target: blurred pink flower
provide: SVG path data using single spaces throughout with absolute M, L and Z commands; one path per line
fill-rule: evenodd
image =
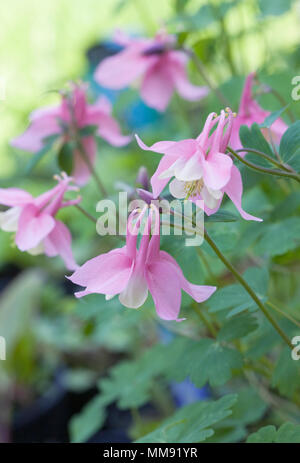
M 249 127 L 254 123 L 260 124 L 263 123 L 266 117 L 270 115 L 270 112 L 263 109 L 252 97 L 252 90 L 255 73 L 253 72 L 247 76 L 241 98 L 240 105 L 237 115 L 233 123 L 233 127 L 230 145 L 234 150 L 244 148 L 240 141 L 239 132 L 241 126 L 245 125 Z M 267 141 L 271 142 L 271 138 L 274 143 L 278 145 L 283 134 L 287 129 L 288 127 L 282 119 L 278 118 L 271 126 L 270 129 L 264 128 L 263 127 L 262 132 Z
M 101 97 L 93 104 L 88 104 L 86 96 L 86 90 L 85 85 L 77 85 L 72 83 L 70 92 L 63 94 L 61 103 L 57 106 L 41 108 L 33 112 L 30 116 L 30 124 L 27 130 L 20 136 L 11 141 L 12 145 L 23 150 L 35 153 L 42 149 L 45 143 L 45 138 L 55 134 L 61 135 L 60 143 L 63 144 L 71 140 L 75 135 L 80 137 L 83 148 L 91 163 L 94 164 L 96 153 L 96 142 L 93 135 L 80 135 L 79 131 L 85 127 L 93 125 L 97 127 L 95 134 L 98 135 L 114 146 L 122 146 L 130 142 L 131 137 L 122 135 L 118 124 L 111 114 L 112 110 L 111 104 L 105 97 Z M 85 184 L 88 180 L 91 174 L 89 169 L 79 152 L 75 148 L 74 153 L 74 165 L 72 175 L 79 185 Z
M 215 213 L 220 207 L 224 193 L 232 200 L 242 217 L 248 220 L 255 220 L 260 221 L 260 219 L 248 214 L 242 209 L 241 202 L 243 186 L 241 176 L 237 167 L 233 165 L 231 157 L 225 153 L 230 139 L 234 115 L 228 107 L 226 112 L 222 110 L 219 117 L 214 112 L 208 116 L 202 131 L 196 139 L 188 139 L 177 142 L 169 141 L 162 141 L 148 147 L 136 136 L 139 146 L 143 149 L 164 154 L 151 180 L 152 187 L 155 198 L 160 194 L 171 178 L 175 177 L 169 185 L 170 192 L 175 198 L 182 199 L 187 198 L 195 202 L 199 199 L 204 201 L 205 211 L 208 215 Z M 211 134 L 211 130 L 217 124 L 216 128 Z
M 158 209 L 152 205 L 142 235 L 140 246 L 137 249 L 137 234 L 141 227 L 141 222 L 147 208 L 142 211 L 134 225 L 135 211 L 131 214 L 128 220 L 126 246 L 116 249 L 89 260 L 69 278 L 74 283 L 87 288 L 83 291 L 74 294 L 78 297 L 93 293 L 105 294 L 108 300 L 119 293 L 119 300 L 125 307 L 138 308 L 144 304 L 150 291 L 159 317 L 165 320 L 171 320 L 182 321 L 178 319 L 181 303 L 181 289 L 187 293 L 198 302 L 206 301 L 217 288 L 210 286 L 201 286 L 192 284 L 185 279 L 181 269 L 173 257 L 166 252 L 160 250 L 160 222 Z M 155 222 L 150 240 L 149 234 L 154 218 Z
M 208 88 L 204 86 L 200 87 L 194 85 L 189 82 L 186 72 L 186 67 L 188 58 L 184 52 L 173 48 L 175 41 L 174 37 L 161 32 L 156 35 L 154 39 L 136 38 L 129 38 L 123 34 L 118 36 L 116 40 L 125 47 L 122 51 L 111 57 L 104 59 L 97 68 L 95 74 L 95 80 L 102 86 L 113 89 L 123 89 L 139 77 L 142 77 L 141 88 L 140 93 L 143 100 L 147 105 L 154 108 L 159 111 L 164 111 L 168 104 L 175 89 L 183 99 L 194 101 L 204 98 L 209 92 Z
M 17 188 L 0 189 L 0 203 L 10 208 L 6 211 L 0 213 L 0 228 L 5 231 L 10 232 L 16 232 L 15 241 L 18 248 L 22 251 L 26 251 L 33 255 L 44 254 L 50 257 L 60 255 L 69 270 L 75 270 L 78 266 L 74 260 L 71 248 L 71 235 L 67 227 L 60 221 L 55 218 L 59 209 L 76 204 L 82 199 L 79 197 L 73 200 L 64 201 L 64 194 L 68 191 L 73 190 L 78 191 L 77 187 L 68 185 L 73 180 L 64 173 L 61 178 L 57 177 L 58 185 L 46 192 L 35 198 L 25 191 Z

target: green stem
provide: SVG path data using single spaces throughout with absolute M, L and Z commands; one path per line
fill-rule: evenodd
M 300 183 L 300 175 L 292 173 L 286 172 L 281 171 L 273 169 L 265 168 L 252 163 L 239 156 L 238 153 L 228 146 L 227 148 L 229 152 L 241 162 L 247 166 L 248 167 L 258 172 L 271 175 L 274 175 L 278 177 L 285 177 L 292 178 Z
M 279 168 L 280 168 L 288 172 L 293 172 L 292 170 L 281 162 L 277 161 L 273 158 L 265 153 L 251 148 L 244 148 L 236 150 L 236 153 L 245 152 L 256 154 L 261 157 L 265 159 L 269 162 L 272 163 Z
M 268 88 L 270 88 L 270 92 L 274 95 L 283 107 L 288 106 L 287 102 L 285 100 L 280 94 L 278 91 L 271 87 Z M 292 123 L 296 122 L 295 121 L 295 118 L 292 112 L 288 107 L 286 110 Z
M 294 324 L 300 328 L 300 322 L 299 322 L 296 320 L 290 315 L 286 313 L 280 309 L 273 303 L 271 301 L 267 301 L 266 304 L 268 305 L 283 316 L 289 320 Z
M 80 155 L 86 164 L 91 174 L 94 178 L 100 192 L 102 196 L 106 197 L 107 196 L 107 192 L 95 169 L 86 153 L 82 144 L 80 140 L 76 140 L 78 151 Z
M 288 346 L 292 349 L 294 347 L 291 342 L 287 335 L 283 332 L 281 328 L 273 317 L 268 311 L 256 294 L 253 290 L 239 273 L 223 254 L 212 239 L 208 234 L 205 229 L 204 237 L 207 242 L 214 251 L 219 258 L 235 277 L 248 293 L 253 300 L 261 310 L 277 332 Z
M 227 99 L 212 81 L 206 71 L 205 67 L 200 59 L 195 53 L 192 49 L 186 48 L 182 48 L 182 49 L 193 61 L 199 73 L 207 84 L 209 88 L 213 91 L 223 106 L 230 106 L 230 102 Z
M 97 219 L 95 218 L 88 212 L 79 205 L 77 204 L 74 206 L 84 215 L 90 220 L 94 223 L 97 223 Z
M 201 311 L 197 303 L 193 303 L 192 306 L 192 307 L 194 311 L 199 317 L 210 333 L 215 339 L 217 335 L 217 332 L 210 320 L 206 318 L 202 310 Z
M 215 278 L 215 277 L 204 254 L 198 246 L 196 250 L 206 269 L 208 275 L 210 279 L 214 280 Z

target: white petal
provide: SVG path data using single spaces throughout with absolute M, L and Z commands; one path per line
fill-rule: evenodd
M 110 295 L 106 294 L 105 296 L 105 300 L 109 301 L 110 300 L 116 295 Z
M 202 198 L 205 204 L 209 209 L 213 209 L 217 206 L 222 195 L 222 191 L 221 193 L 220 191 L 221 195 L 219 195 L 219 191 L 215 190 L 210 190 L 205 186 L 203 186 L 201 193 Z M 214 194 L 210 193 L 213 191 Z
M 175 178 L 169 185 L 169 190 L 172 196 L 178 199 L 186 198 L 187 194 L 184 188 L 185 184 L 185 182 L 178 180 Z
M 214 190 L 210 188 L 206 187 L 208 191 L 212 197 L 218 200 L 222 197 L 223 193 L 221 190 Z
M 147 298 L 148 294 L 148 287 L 145 278 L 141 275 L 137 273 L 133 273 L 129 281 L 127 286 L 119 296 L 119 300 L 125 307 L 132 308 L 136 309 L 143 305 Z
M 12 232 L 16 232 L 18 229 L 18 222 L 21 211 L 21 207 L 13 207 L 5 211 L 0 213 L 0 227 L 3 231 Z
M 175 177 L 179 180 L 185 181 L 189 181 L 198 180 L 202 178 L 203 173 L 202 166 L 200 160 L 199 154 L 195 153 L 191 158 L 182 165 L 182 163 L 180 166 L 176 166 L 175 171 Z
M 29 249 L 27 252 L 32 255 L 34 256 L 45 253 L 44 252 L 44 245 L 42 240 L 38 245 L 33 248 Z
M 182 169 L 184 165 L 184 161 L 181 159 L 177 159 L 171 166 L 160 174 L 158 178 L 160 179 L 164 179 L 172 177 L 175 175 L 176 169 Z

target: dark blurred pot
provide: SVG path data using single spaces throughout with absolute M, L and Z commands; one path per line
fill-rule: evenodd
M 47 442 L 68 442 L 68 422 L 70 414 L 69 411 L 69 400 L 67 392 L 63 384 L 62 378 L 63 372 L 58 372 L 55 376 L 54 382 L 44 395 L 34 401 L 34 403 L 28 407 L 21 410 L 16 413 L 13 420 L 11 437 L 13 442 L 18 443 L 23 443 L 34 442 L 38 443 Z

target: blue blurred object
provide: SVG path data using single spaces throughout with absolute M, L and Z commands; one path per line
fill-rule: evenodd
M 200 400 L 205 400 L 211 398 L 210 390 L 208 386 L 204 386 L 203 388 L 198 388 L 187 378 L 183 381 L 178 383 L 176 382 L 171 382 L 170 387 L 175 403 L 177 407 L 181 407 Z M 163 326 L 158 326 L 158 333 L 160 341 L 164 344 L 169 344 L 176 336 L 175 334 Z
M 88 70 L 86 74 L 85 79 L 90 83 L 90 87 L 95 96 L 104 95 L 114 104 L 117 102 L 122 94 L 130 93 L 130 89 L 113 90 L 103 87 L 94 80 L 94 72 L 99 63 L 104 59 L 117 53 L 123 49 L 123 47 L 116 43 L 111 41 L 104 41 L 90 48 L 87 52 L 87 56 L 89 64 Z M 127 124 L 130 129 L 139 129 L 159 121 L 163 118 L 163 115 L 154 109 L 149 107 L 142 101 L 138 95 L 137 95 L 134 100 L 129 103 L 124 112 L 123 116 Z

